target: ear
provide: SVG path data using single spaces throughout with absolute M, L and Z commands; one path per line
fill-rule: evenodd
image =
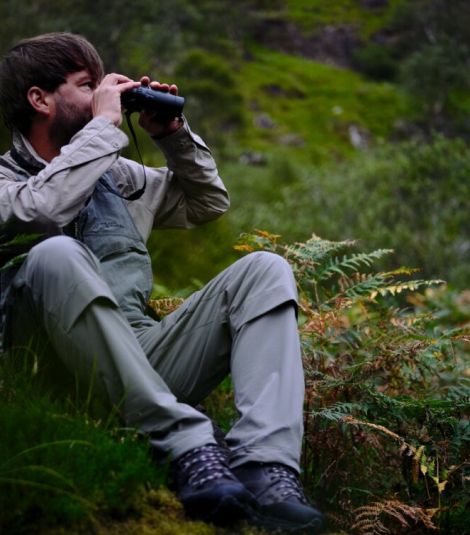
M 30 104 L 37 113 L 44 115 L 49 116 L 51 112 L 54 105 L 54 100 L 51 93 L 40 88 L 36 86 L 33 86 L 28 90 L 27 97 Z

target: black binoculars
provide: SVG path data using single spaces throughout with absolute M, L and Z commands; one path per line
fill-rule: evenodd
M 181 116 L 185 101 L 184 97 L 174 95 L 168 92 L 164 92 L 152 89 L 148 87 L 138 87 L 125 92 L 121 94 L 121 103 L 123 108 L 129 113 L 145 110 L 157 113 L 160 117 L 168 119 Z

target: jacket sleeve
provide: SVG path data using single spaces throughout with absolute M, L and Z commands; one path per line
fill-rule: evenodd
M 217 167 L 210 151 L 202 139 L 191 131 L 185 120 L 183 126 L 171 135 L 155 141 L 166 159 L 167 167 L 157 168 L 145 168 L 147 187 L 141 200 L 130 202 L 128 206 L 144 239 L 148 237 L 151 228 L 190 228 L 217 218 L 229 208 L 229 195 L 218 173 Z M 143 166 L 135 162 L 122 159 L 121 164 L 127 166 L 124 172 L 131 175 L 130 181 L 136 185 L 142 185 L 144 179 Z
M 63 147 L 60 154 L 51 161 L 42 171 L 24 181 L 15 181 L 13 174 L 7 170 L 0 169 L 0 222 L 5 223 L 13 220 L 29 223 L 33 222 L 45 226 L 51 224 L 63 227 L 74 219 L 91 194 L 98 179 L 117 159 L 120 151 L 127 143 L 127 136 L 123 133 L 106 118 L 96 117 L 76 134 L 68 145 Z

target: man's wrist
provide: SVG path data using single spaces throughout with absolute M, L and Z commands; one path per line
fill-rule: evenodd
M 171 135 L 179 130 L 183 126 L 184 122 L 181 117 L 177 117 L 169 123 L 162 127 L 161 131 L 153 133 L 149 132 L 152 138 L 156 140 L 159 140 Z

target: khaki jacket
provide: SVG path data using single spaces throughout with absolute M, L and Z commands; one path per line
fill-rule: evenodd
M 98 180 L 106 171 L 111 170 L 119 190 L 126 197 L 144 185 L 144 170 L 141 164 L 120 156 L 120 152 L 128 143 L 128 137 L 106 118 L 96 117 L 73 137 L 70 143 L 62 148 L 61 153 L 48 164 L 42 161 L 27 142 L 18 134 L 14 135 L 13 146 L 22 163 L 18 165 L 9 150 L 0 160 L 0 223 L 8 222 L 21 228 L 23 224 L 56 229 L 52 234 L 63 233 L 63 229 L 76 217 L 91 195 Z M 228 210 L 229 198 L 210 151 L 200 137 L 192 133 L 186 121 L 177 132 L 155 142 L 166 158 L 167 167 L 157 168 L 145 167 L 146 185 L 144 194 L 137 200 L 128 202 L 128 208 L 142 237 L 145 242 L 153 228 L 189 228 L 216 218 Z

